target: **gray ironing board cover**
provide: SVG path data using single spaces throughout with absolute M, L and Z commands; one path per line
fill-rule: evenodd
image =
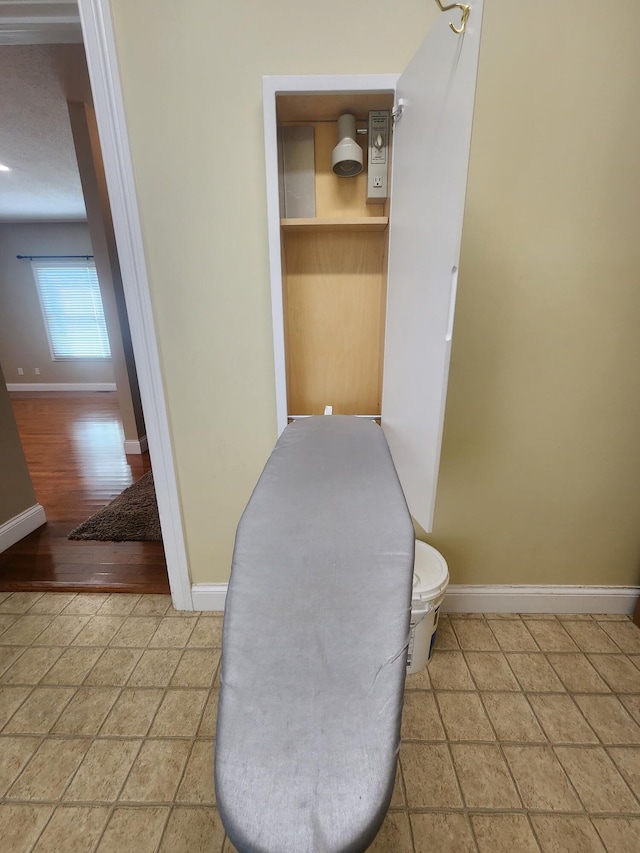
M 414 530 L 382 429 L 372 421 L 346 416 L 319 416 L 297 421 L 286 427 L 264 470 L 238 526 L 224 620 L 221 680 L 216 740 L 215 777 L 217 803 L 227 834 L 240 853 L 354 853 L 367 849 L 382 823 L 391 798 L 399 744 L 413 571 Z

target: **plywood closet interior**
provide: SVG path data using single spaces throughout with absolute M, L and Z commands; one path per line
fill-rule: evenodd
M 367 135 L 358 135 L 357 139 L 364 149 L 364 169 L 357 177 L 339 177 L 332 172 L 331 153 L 337 142 L 337 119 L 342 113 L 354 113 L 358 128 L 367 128 L 368 110 L 392 110 L 394 96 L 389 93 L 329 94 L 276 96 L 278 127 L 301 123 L 313 126 L 314 142 L 316 217 L 301 219 L 280 219 L 287 403 L 288 416 L 322 414 L 329 405 L 335 414 L 380 416 L 381 411 L 387 272 L 389 202 L 367 204 Z

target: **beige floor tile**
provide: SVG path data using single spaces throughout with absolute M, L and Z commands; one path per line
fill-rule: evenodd
M 97 686 L 124 686 L 144 652 L 140 649 L 130 648 L 106 648 L 87 677 L 86 684 Z
M 220 659 L 220 650 L 191 649 L 187 648 L 184 652 L 176 669 L 171 679 L 171 687 L 177 687 L 184 686 L 210 688 L 213 683 L 215 675 Z
M 640 797 L 640 748 L 628 747 L 611 747 L 608 751 L 610 756 L 637 797 Z
M 130 616 L 126 620 L 118 632 L 114 637 L 110 644 L 115 647 L 136 647 L 141 648 L 146 647 L 157 629 L 161 621 L 160 617 L 152 616 Z
M 526 746 L 504 746 L 504 753 L 525 806 L 529 809 L 551 811 L 580 811 L 581 807 L 561 766 L 550 747 Z
M 72 615 L 58 615 L 53 617 L 52 621 L 43 632 L 33 641 L 36 646 L 63 646 L 69 644 L 89 621 L 90 616 Z
M 20 800 L 58 800 L 62 795 L 69 781 L 79 765 L 91 742 L 86 739 L 69 739 L 47 738 L 41 745 L 7 794 L 7 799 Z
M 27 648 L 27 649 L 2 676 L 1 682 L 9 684 L 37 685 L 62 654 L 65 649 L 56 647 L 38 648 Z
M 125 618 L 121 616 L 93 616 L 87 624 L 74 639 L 73 644 L 84 646 L 105 646 L 110 642 L 125 622 Z
M 587 723 L 571 697 L 566 694 L 533 694 L 528 697 L 531 705 L 547 736 L 552 743 L 559 744 L 565 743 L 579 744 L 594 744 L 599 742 L 597 737 Z
M 482 704 L 478 693 L 467 693 L 441 692 L 436 694 L 437 702 L 448 739 L 452 741 L 490 741 L 495 740 L 495 735 Z
M 109 809 L 105 807 L 80 807 L 58 806 L 33 850 L 33 853 L 56 853 L 60 851 L 67 853 L 85 853 L 92 851 L 101 834 L 109 816 Z
M 47 627 L 51 622 L 54 617 L 50 615 L 24 615 L 19 618 L 6 630 L 0 636 L 0 645 L 8 645 L 23 646 L 30 645 Z
M 410 691 L 404 693 L 404 700 L 402 720 L 402 737 L 406 739 L 427 740 L 445 740 L 445 735 L 433 694 L 429 691 Z
M 405 743 L 401 745 L 401 765 L 409 808 L 460 808 L 463 804 L 458 787 L 449 749 L 446 744 Z
M 564 691 L 563 685 L 542 653 L 508 653 L 506 657 L 523 690 L 533 692 L 547 692 Z
M 68 593 L 50 592 L 42 594 L 29 610 L 30 615 L 43 614 L 59 614 L 65 609 L 76 596 L 76 593 Z
M 101 648 L 72 647 L 67 648 L 55 664 L 47 673 L 42 680 L 43 684 L 57 685 L 62 686 L 66 685 L 70 686 L 82 684 L 101 654 Z
M 206 690 L 185 688 L 167 691 L 159 708 L 149 733 L 151 737 L 195 737 L 202 715 L 204 707 L 208 694 Z
M 14 713 L 20 706 L 31 692 L 31 688 L 27 687 L 5 686 L 0 686 L 0 729 L 2 729 Z
M 560 622 L 556 620 L 552 621 L 532 621 L 527 621 L 527 627 L 542 651 L 567 652 L 578 652 L 579 650 L 576 644 Z
M 36 687 L 7 724 L 4 730 L 6 732 L 32 734 L 45 734 L 49 732 L 75 692 L 75 688 L 45 687 Z
M 114 802 L 117 798 L 142 744 L 142 739 L 130 740 L 107 738 L 109 739 L 97 739 L 92 742 L 64 796 L 64 801 L 97 802 Z
M 367 848 L 367 853 L 401 853 L 413 853 L 413 848 L 408 815 L 404 812 L 388 811 L 382 826 L 372 845 Z
M 429 672 L 429 664 L 422 669 L 414 673 L 407 673 L 405 680 L 405 691 L 417 689 L 428 690 L 432 687 Z
M 181 656 L 180 650 L 174 649 L 155 649 L 151 650 L 145 650 L 130 677 L 128 682 L 129 686 L 138 687 L 164 687 L 168 685 L 175 671 Z
M 498 746 L 492 745 L 473 745 L 455 744 L 451 747 L 456 771 L 467 807 L 477 809 L 494 809 L 501 810 L 521 807 L 521 802 Z
M 215 805 L 214 772 L 214 746 L 212 740 L 196 740 L 188 759 L 185 772 L 176 797 L 176 802 L 203 805 Z
M 584 654 L 568 654 L 548 653 L 547 658 L 562 681 L 567 690 L 573 693 L 609 693 L 610 690 Z
M 105 832 L 95 853 L 120 853 L 135 849 L 135 853 L 155 853 L 157 849 L 166 824 L 169 813 L 169 807 L 134 807 L 124 808 L 120 807 L 115 809 L 110 819 Z M 135 848 L 132 848 L 132 840 L 135 840 Z
M 515 853 L 539 853 L 539 847 L 536 841 L 527 817 L 521 814 L 475 814 L 470 817 L 480 853 L 507 853 L 511 851 Z
M 175 796 L 191 747 L 191 742 L 186 740 L 148 740 L 144 741 L 120 796 L 122 802 L 171 802 Z
M 51 806 L 19 804 L 1 804 L 0 809 L 0 838 L 2 842 L 2 849 L 10 853 L 29 853 L 32 849 L 34 844 L 51 815 L 53 810 Z
M 486 620 L 500 647 L 504 651 L 539 651 L 538 645 L 529 631 L 527 625 L 520 621 L 512 621 L 503 619 L 499 620 Z
M 4 633 L 7 629 L 17 621 L 21 617 L 17 614 L 0 614 L 0 634 Z
M 498 644 L 491 630 L 484 620 L 476 619 L 467 619 L 452 618 L 451 623 L 453 627 L 460 646 L 463 650 L 474 651 L 495 651 L 499 650 Z
M 631 717 L 615 696 L 576 695 L 575 700 L 590 725 L 604 744 L 612 745 L 619 744 L 633 744 L 640 743 L 640 727 Z
M 607 817 L 605 818 L 593 818 L 593 824 L 604 842 L 608 853 L 636 853 L 640 848 L 640 819 L 619 818 Z
M 462 652 L 458 651 L 434 651 L 433 655 L 428 667 L 431 683 L 434 689 L 447 690 L 476 690 Z
M 177 806 L 172 809 L 158 853 L 220 853 L 224 839 L 224 829 L 216 808 L 186 808 Z
M 416 853 L 462 853 L 475 853 L 476 849 L 468 820 L 463 814 L 442 812 L 429 814 L 412 814 L 411 819 Z
M 148 732 L 163 695 L 163 691 L 159 689 L 133 689 L 125 688 L 121 692 L 100 731 L 100 736 L 140 737 L 144 737 Z
M 628 653 L 640 653 L 640 629 L 636 625 L 629 621 L 623 622 L 611 622 L 603 624 L 601 627 L 623 652 Z
M 0 613 L 8 613 L 21 614 L 27 612 L 42 596 L 42 594 L 26 592 L 15 592 L 0 602 Z
M 111 593 L 96 614 L 102 616 L 113 615 L 126 616 L 130 614 L 142 596 L 137 594 Z
M 0 797 L 2 797 L 31 758 L 41 742 L 39 737 L 22 737 L 0 736 Z
M 223 847 L 222 853 L 238 853 L 237 849 L 232 843 L 228 836 L 226 836 Z
M 567 631 L 574 640 L 580 649 L 584 652 L 599 653 L 612 653 L 619 652 L 619 649 L 603 629 L 595 622 L 586 622 L 566 621 L 562 623 Z
M 78 689 L 53 728 L 54 734 L 79 735 L 95 735 L 98 731 L 119 695 L 118 688 L 84 687 Z
M 531 820 L 543 853 L 606 853 L 589 819 L 585 817 L 575 817 L 555 815 L 532 815 Z
M 133 610 L 133 614 L 137 616 L 147 615 L 164 616 L 171 606 L 171 598 L 169 595 L 154 594 L 150 595 L 142 595 Z
M 497 691 L 502 690 L 520 690 L 519 685 L 503 653 L 487 652 L 465 652 L 466 661 L 479 690 Z
M 188 647 L 209 648 L 221 648 L 223 619 L 221 617 L 213 617 L 200 616 L 196 625 L 188 640 Z
M 24 647 L 4 646 L 0 646 L 0 674 L 6 673 L 6 671 L 25 651 Z
M 149 642 L 149 648 L 185 648 L 197 620 L 193 617 L 188 617 L 178 618 L 167 616 L 162 619 L 155 632 Z
M 525 696 L 519 693 L 484 693 L 482 697 L 487 713 L 499 740 L 515 742 L 546 742 L 545 736 Z
M 460 647 L 449 617 L 444 616 L 440 616 L 434 644 L 434 649 L 439 650 L 458 650 Z
M 626 709 L 635 721 L 640 725 L 640 695 L 622 695 L 618 697 Z
M 637 801 L 612 761 L 601 747 L 557 747 L 555 752 L 584 806 L 590 813 L 607 812 L 639 812 Z
M 200 725 L 198 731 L 198 737 L 207 737 L 211 738 L 215 737 L 218 705 L 219 692 L 216 688 L 209 691 Z
M 78 593 L 63 611 L 66 614 L 89 615 L 93 615 L 102 607 L 104 603 L 109 597 L 109 593 L 90 593 Z
M 404 787 L 404 783 L 402 777 L 400 762 L 398 760 L 396 768 L 395 780 L 390 805 L 390 809 L 398 809 L 406 807 L 406 795 Z
M 640 692 L 640 671 L 629 658 L 621 654 L 594 654 L 587 657 L 603 679 L 614 692 L 631 694 Z

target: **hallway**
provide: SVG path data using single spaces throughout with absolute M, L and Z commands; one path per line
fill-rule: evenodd
M 106 504 L 150 469 L 149 455 L 129 456 L 124 455 L 122 428 L 116 393 L 11 393 L 11 401 L 37 499 L 46 511 L 47 524 L 0 555 L 0 591 L 33 590 L 114 591 L 162 594 L 169 592 L 163 545 L 159 542 L 96 542 L 67 540 L 67 535 L 77 525 Z

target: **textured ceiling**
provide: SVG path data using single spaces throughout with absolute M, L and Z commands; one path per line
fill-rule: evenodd
M 12 170 L 0 173 L 0 222 L 81 220 L 86 216 L 67 108 L 67 100 L 92 101 L 83 46 L 79 44 L 0 44 L 0 162 Z

